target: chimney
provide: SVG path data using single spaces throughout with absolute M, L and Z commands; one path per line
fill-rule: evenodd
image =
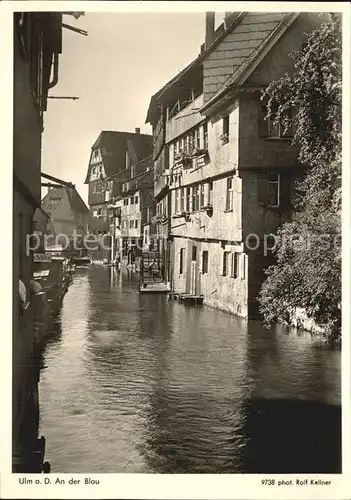
M 135 128 L 135 132 L 136 134 L 140 134 L 140 128 Z
M 212 44 L 214 40 L 215 26 L 215 12 L 206 12 L 206 23 L 205 44 L 205 50 Z

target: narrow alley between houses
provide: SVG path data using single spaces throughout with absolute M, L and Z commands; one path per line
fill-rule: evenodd
M 40 433 L 46 437 L 46 458 L 51 464 L 52 472 L 88 473 L 105 472 L 164 473 L 311 472 L 340 472 L 340 436 L 327 430 L 339 428 L 340 410 L 340 350 L 326 346 L 306 332 L 297 334 L 283 329 L 264 330 L 259 321 L 248 321 L 209 307 L 189 307 L 162 294 L 139 294 L 139 275 L 127 269 L 121 271 L 101 265 L 94 265 L 86 269 L 78 269 L 45 343 L 40 384 Z

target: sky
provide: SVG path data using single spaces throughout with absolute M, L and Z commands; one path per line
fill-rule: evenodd
M 88 37 L 63 29 L 63 46 L 59 64 L 59 82 L 48 94 L 52 96 L 77 96 L 80 100 L 48 100 L 48 109 L 45 114 L 42 153 L 42 172 L 52 175 L 73 183 L 86 203 L 88 190 L 84 182 L 89 160 L 91 147 L 102 130 L 112 130 L 134 132 L 136 127 L 140 127 L 142 133 L 151 133 L 151 128 L 145 121 L 151 96 L 197 56 L 205 37 L 205 13 L 89 13 L 77 20 L 70 16 L 63 15 L 63 22 L 87 31 Z M 216 13 L 216 26 L 222 22 L 223 14 Z M 42 195 L 48 191 L 44 187 Z

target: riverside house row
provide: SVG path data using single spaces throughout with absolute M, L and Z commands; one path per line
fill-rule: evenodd
M 142 228 L 141 222 L 133 219 L 133 227 L 128 225 L 128 231 L 125 227 L 125 218 L 130 209 L 126 209 L 126 203 L 136 206 L 144 213 L 139 203 L 134 205 L 135 198 L 125 201 L 130 190 L 128 184 L 131 179 L 136 178 L 152 166 L 148 161 L 152 152 L 152 135 L 140 134 L 140 129 L 136 128 L 134 133 L 114 131 L 102 131 L 92 147 L 88 169 L 85 181 L 89 186 L 88 202 L 89 206 L 89 230 L 105 243 L 96 253 L 95 258 L 104 258 L 110 260 L 115 260 L 116 256 L 127 259 L 134 260 L 135 241 L 131 243 L 134 251 L 129 253 L 124 249 L 129 248 L 125 238 L 132 235 L 135 240 Z M 148 198 L 145 194 L 145 182 L 143 182 L 143 198 Z M 130 183 L 135 187 L 139 183 Z M 150 187 L 151 194 L 154 189 Z M 139 194 L 135 194 L 136 200 Z
M 291 146 L 291 131 L 283 132 L 282 128 L 265 119 L 266 111 L 260 98 L 267 85 L 293 69 L 293 59 L 288 55 L 306 43 L 306 33 L 318 27 L 324 19 L 320 15 L 311 13 L 257 13 L 237 12 L 226 13 L 224 21 L 215 31 L 214 13 L 206 13 L 206 38 L 198 57 L 151 98 L 146 120 L 153 128 L 154 191 L 156 207 L 155 223 L 166 264 L 166 280 L 175 292 L 202 295 L 205 303 L 244 317 L 254 316 L 257 311 L 256 299 L 264 277 L 263 269 L 271 262 L 271 256 L 265 254 L 263 244 L 264 236 L 277 231 L 278 226 L 291 217 L 292 183 L 304 167 L 297 162 L 297 148 Z

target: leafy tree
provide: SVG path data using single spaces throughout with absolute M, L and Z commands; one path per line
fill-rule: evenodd
M 291 222 L 284 224 L 278 231 L 275 249 L 276 263 L 266 270 L 266 278 L 259 295 L 260 309 L 268 325 L 280 320 L 289 321 L 293 310 L 298 307 L 305 309 L 309 317 L 325 327 L 326 335 L 331 339 L 337 338 L 340 330 L 341 278 L 341 145 L 342 141 L 341 118 L 342 84 L 342 47 L 341 22 L 339 18 L 331 14 L 328 21 L 309 35 L 306 47 L 292 55 L 294 62 L 293 73 L 271 83 L 261 97 L 267 102 L 267 115 L 287 128 L 292 126 L 295 131 L 293 141 L 300 145 L 299 160 L 305 168 L 304 173 L 296 185 L 296 198 Z

